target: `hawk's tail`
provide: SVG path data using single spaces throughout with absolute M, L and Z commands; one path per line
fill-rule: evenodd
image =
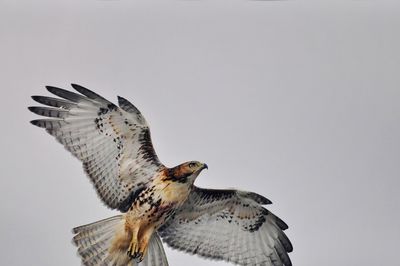
M 82 261 L 82 265 L 89 266 L 163 266 L 168 266 L 168 264 L 161 241 L 157 233 L 154 233 L 149 243 L 147 254 L 144 259 L 139 265 L 127 255 L 128 246 L 130 241 L 130 237 L 125 231 L 125 219 L 123 215 L 119 215 L 89 224 L 77 227 L 73 229 L 74 237 L 73 242 L 78 248 L 78 253 Z M 115 239 L 119 239 L 119 243 L 116 243 Z

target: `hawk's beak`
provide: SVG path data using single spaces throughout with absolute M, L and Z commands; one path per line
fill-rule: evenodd
M 202 171 L 204 169 L 208 169 L 208 165 L 207 164 L 203 164 Z

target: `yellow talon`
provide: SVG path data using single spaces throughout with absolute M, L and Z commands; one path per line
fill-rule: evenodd
M 129 248 L 127 252 L 127 255 L 132 258 L 136 259 L 138 257 L 139 253 L 139 247 L 137 241 L 133 240 L 132 240 L 129 246 Z

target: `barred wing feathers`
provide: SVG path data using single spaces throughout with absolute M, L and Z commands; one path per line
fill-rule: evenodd
M 29 107 L 32 112 L 49 118 L 30 121 L 35 125 L 46 129 L 48 133 L 52 135 L 69 151 L 82 162 L 85 171 L 94 185 L 98 194 L 105 204 L 111 208 L 126 211 L 135 195 L 145 186 L 159 169 L 164 167 L 159 161 L 152 145 L 149 128 L 143 116 L 135 106 L 123 98 L 118 96 L 119 107 L 93 92 L 79 85 L 71 84 L 79 94 L 55 87 L 47 86 L 47 90 L 53 94 L 63 99 L 43 96 L 32 96 L 33 100 L 47 106 Z
M 255 193 L 232 190 L 218 190 L 204 189 L 195 187 L 188 200 L 164 226 L 159 231 L 160 235 L 169 246 L 193 254 L 197 254 L 203 257 L 232 262 L 241 265 L 290 266 L 291 262 L 287 253 L 292 251 L 292 245 L 283 231 L 288 228 L 284 222 L 261 205 L 272 203 L 262 196 Z

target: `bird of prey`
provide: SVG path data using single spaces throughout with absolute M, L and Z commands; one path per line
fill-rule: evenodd
M 48 91 L 59 97 L 32 96 L 33 100 L 46 106 L 29 107 L 29 110 L 46 118 L 30 121 L 33 125 L 43 128 L 76 157 L 81 161 L 85 172 L 90 179 L 99 197 L 109 208 L 119 210 L 121 214 L 110 218 L 74 228 L 73 243 L 77 246 L 82 265 L 147 266 L 168 266 L 162 242 L 173 248 L 203 257 L 230 262 L 239 265 L 292 266 L 288 253 L 292 251 L 292 244 L 283 231 L 288 228 L 286 224 L 263 206 L 272 203 L 266 198 L 253 192 L 230 189 L 206 189 L 195 186 L 194 182 L 202 170 L 209 168 L 206 164 L 196 161 L 189 161 L 171 168 L 164 166 L 157 157 L 151 141 L 149 126 L 140 111 L 131 103 L 122 97 L 118 97 L 118 106 L 99 95 L 79 85 L 71 84 L 77 93 L 50 86 L 46 87 Z

